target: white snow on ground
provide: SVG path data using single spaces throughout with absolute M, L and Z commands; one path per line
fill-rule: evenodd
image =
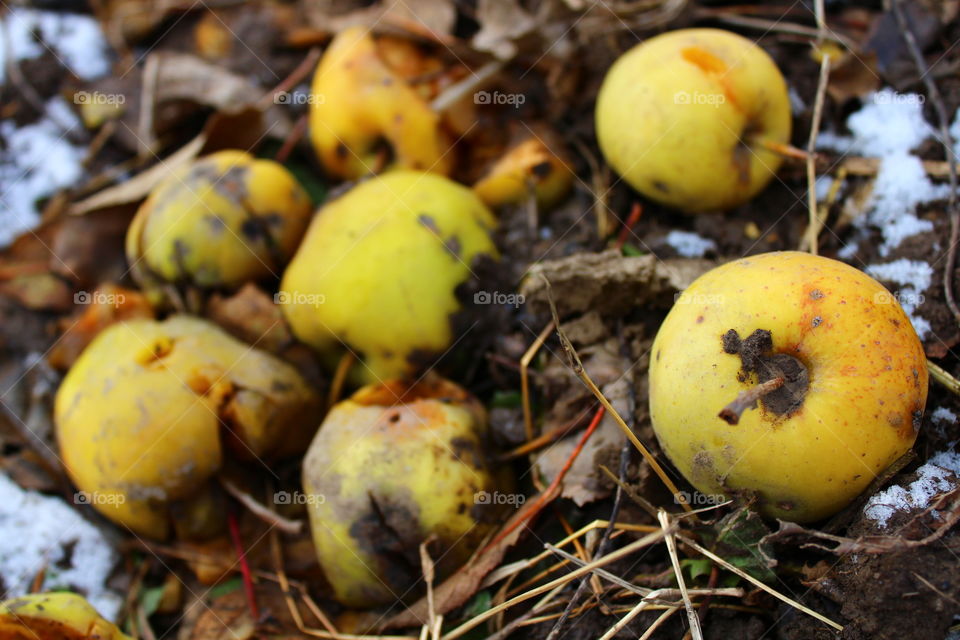
M 925 299 L 924 293 L 931 285 L 933 274 L 933 270 L 929 263 L 922 261 L 914 261 L 903 258 L 889 263 L 868 265 L 864 270 L 867 274 L 881 281 L 894 283 L 900 286 L 895 292 L 896 298 L 909 318 L 921 341 L 931 332 L 931 326 L 927 320 L 914 314 L 918 307 L 922 305 Z
M 28 593 L 31 583 L 40 570 L 45 568 L 44 590 L 67 589 L 82 593 L 105 618 L 116 620 L 122 603 L 121 595 L 106 588 L 105 583 L 118 559 L 117 553 L 100 531 L 59 498 L 45 496 L 36 492 L 23 490 L 5 475 L 0 474 L 0 576 L 8 591 L 0 595 L 0 599 L 15 597 Z
M 8 49 L 16 60 L 38 58 L 48 48 L 67 68 L 81 79 L 88 80 L 107 74 L 110 66 L 109 47 L 97 21 L 88 15 L 44 11 L 11 6 L 0 31 L 0 83 L 4 82 L 7 65 L 6 57 Z M 9 35 L 9 44 L 5 41 Z
M 864 508 L 866 517 L 877 522 L 880 527 L 885 527 L 890 518 L 898 512 L 910 512 L 927 508 L 934 496 L 956 488 L 960 474 L 960 454 L 948 450 L 936 454 L 925 464 L 916 471 L 918 478 L 907 487 L 896 485 L 876 494 L 869 499 Z
M 948 186 L 934 184 L 924 172 L 920 158 L 910 153 L 935 132 L 922 116 L 923 97 L 915 94 L 899 94 L 887 88 L 871 95 L 860 110 L 849 117 L 846 124 L 852 136 L 839 136 L 828 131 L 818 137 L 818 146 L 848 153 L 881 158 L 881 167 L 875 180 L 866 215 L 858 218 L 855 223 L 861 228 L 868 226 L 879 229 L 884 240 L 880 248 L 881 255 L 887 255 L 905 239 L 915 234 L 932 230 L 933 224 L 916 216 L 917 206 L 948 196 Z
M 7 245 L 18 235 L 36 226 L 39 221 L 37 202 L 52 195 L 58 190 L 75 184 L 84 174 L 80 163 L 86 150 L 71 144 L 65 137 L 61 124 L 79 128 L 80 124 L 65 101 L 54 97 L 47 105 L 47 117 L 19 128 L 11 121 L 0 121 L 0 236 L 0 247 Z M 12 6 L 0 20 L 0 83 L 4 83 L 8 52 L 17 60 L 37 58 L 49 49 L 66 68 L 83 80 L 90 80 L 105 74 L 110 70 L 109 47 L 97 21 L 88 15 L 42 11 Z
M 694 233 L 676 230 L 668 232 L 665 238 L 666 243 L 674 249 L 680 256 L 690 258 L 697 258 L 702 257 L 709 250 L 716 250 L 716 243 L 712 240 L 704 238 Z
M 47 112 L 53 114 L 56 120 L 49 116 L 19 128 L 11 121 L 0 121 L 0 134 L 6 145 L 0 153 L 0 246 L 8 245 L 18 234 L 34 227 L 40 221 L 36 202 L 55 193 L 58 189 L 70 186 L 83 176 L 82 160 L 86 152 L 85 148 L 71 144 L 58 122 L 78 127 L 79 123 L 65 101 L 56 96 L 46 104 Z
M 935 422 L 955 423 L 957 420 L 956 414 L 950 409 L 943 407 L 938 407 L 931 413 L 931 419 Z

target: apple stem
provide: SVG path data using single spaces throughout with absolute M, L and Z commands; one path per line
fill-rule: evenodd
M 760 146 L 785 157 L 803 160 L 806 160 L 812 155 L 804 150 L 787 144 L 776 142 L 760 136 L 756 136 L 747 140 L 754 145 Z M 812 154 L 815 159 L 817 154 Z
M 785 382 L 785 378 L 781 376 L 767 381 L 739 393 L 737 397 L 720 411 L 718 415 L 730 425 L 734 425 L 738 424 L 743 412 L 752 407 L 756 404 L 758 400 L 767 394 L 783 386 Z

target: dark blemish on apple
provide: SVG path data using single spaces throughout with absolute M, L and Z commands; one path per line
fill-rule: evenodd
M 661 354 L 660 350 L 658 350 L 655 356 L 656 363 L 657 362 L 659 362 L 660 358 L 660 354 Z
M 900 327 L 900 323 L 897 319 L 889 318 L 890 322 L 896 327 L 898 328 Z
M 349 155 L 349 151 L 347 147 L 341 142 L 336 145 L 335 151 L 335 155 L 341 159 L 345 159 Z
M 384 86 L 391 86 L 393 83 L 393 79 L 388 77 L 381 79 L 381 84 Z
M 782 510 L 787 511 L 791 511 L 795 509 L 795 504 L 791 501 L 781 501 L 777 503 L 777 507 Z
M 543 161 L 531 167 L 531 173 L 536 177 L 542 180 L 549 176 L 552 170 L 552 164 L 548 161 Z
M 921 427 L 923 414 L 923 410 L 918 408 L 912 414 L 912 424 L 914 433 L 918 433 Z
M 704 320 L 704 316 L 702 315 L 701 315 L 697 317 L 696 322 L 697 324 L 701 324 Z
M 783 378 L 784 382 L 782 386 L 764 395 L 759 401 L 765 409 L 778 416 L 791 416 L 801 409 L 809 384 L 809 373 L 805 365 L 798 359 L 786 353 L 770 353 L 773 349 L 772 334 L 769 330 L 758 329 L 745 339 L 741 340 L 736 330 L 731 329 L 722 336 L 723 349 L 726 353 L 740 356 L 742 367 L 737 379 L 744 382 L 756 373 L 759 385 L 777 378 Z
M 822 320 L 821 316 L 817 316 L 813 318 L 812 323 L 812 327 L 815 328 L 819 326 L 822 322 Z
M 656 189 L 664 193 L 669 193 L 669 189 L 667 185 L 663 182 L 659 180 L 654 180 L 653 185 Z
M 810 296 L 811 299 L 816 300 L 820 299 L 824 297 L 824 295 L 820 290 L 816 289 L 815 289 L 811 291 Z

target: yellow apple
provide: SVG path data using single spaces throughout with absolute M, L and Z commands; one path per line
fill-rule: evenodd
M 798 252 L 780 252 L 743 258 L 708 271 L 679 296 L 656 336 L 651 353 L 649 399 L 652 424 L 665 453 L 691 484 L 707 495 L 756 493 L 759 508 L 765 515 L 798 522 L 815 521 L 837 512 L 863 491 L 880 472 L 909 450 L 915 440 L 928 394 L 924 350 L 907 316 L 891 294 L 865 273 L 838 261 Z M 782 384 L 753 403 L 743 393 L 776 386 Z M 746 401 L 732 412 L 723 410 L 738 397 Z
M 716 29 L 682 29 L 653 37 L 622 55 L 608 71 L 598 95 L 596 110 L 596 129 L 600 147 L 608 163 L 633 187 L 649 198 L 686 212 L 723 211 L 748 201 L 766 186 L 781 164 L 781 156 L 768 148 L 764 143 L 786 144 L 790 141 L 791 113 L 786 84 L 774 61 L 756 44 L 734 33 Z
M 562 152 L 556 150 L 559 146 L 548 146 L 542 136 L 531 136 L 507 151 L 473 187 L 474 192 L 489 206 L 498 207 L 509 204 L 522 204 L 532 195 L 540 208 L 548 209 L 559 203 L 571 188 L 574 175 Z
M 172 523 L 180 537 L 209 537 L 223 521 L 213 522 L 219 510 L 208 485 L 220 471 L 228 453 L 239 459 L 276 458 L 303 451 L 312 436 L 320 403 L 316 393 L 292 366 L 233 338 L 211 322 L 187 316 L 173 316 L 161 322 L 143 319 L 117 323 L 103 330 L 76 360 L 57 391 L 54 412 L 57 440 L 67 473 L 88 502 L 108 518 L 142 535 L 158 539 L 168 537 Z
M 298 252 L 284 273 L 277 299 L 295 335 L 334 363 L 347 347 L 362 357 L 364 366 L 354 368 L 359 381 L 368 382 L 412 375 L 443 353 L 459 335 L 454 318 L 462 308 L 454 290 L 471 277 L 471 262 L 480 255 L 497 256 L 490 232 L 497 224 L 493 215 L 470 189 L 432 173 L 396 170 L 365 181 L 323 207 L 315 217 Z
M 313 145 L 326 170 L 339 178 L 354 179 L 378 172 L 392 164 L 396 168 L 416 169 L 443 174 L 449 173 L 453 158 L 450 153 L 451 141 L 441 126 L 441 116 L 432 110 L 427 100 L 408 84 L 402 74 L 404 69 L 395 70 L 388 63 L 398 64 L 398 59 L 415 59 L 411 52 L 396 54 L 397 48 L 393 41 L 382 51 L 365 27 L 350 27 L 336 36 L 326 51 L 313 77 L 309 114 L 310 136 Z
M 490 508 L 499 502 L 486 498 L 499 487 L 485 453 L 487 425 L 485 408 L 471 395 L 453 382 L 433 377 L 415 384 L 393 381 L 365 387 L 331 409 L 309 449 L 303 463 L 303 484 L 314 541 L 322 568 L 339 601 L 351 607 L 371 607 L 418 595 L 413 589 L 421 576 L 418 545 L 434 537 L 430 547 L 441 580 L 467 559 L 493 527 L 496 518 Z
M 90 603 L 80 595 L 69 592 L 48 592 L 31 594 L 0 602 L 0 640 L 133 640 L 115 625 L 102 617 Z
M 146 288 L 163 282 L 192 284 L 201 287 L 237 287 L 248 281 L 262 279 L 279 272 L 295 250 L 309 221 L 313 206 L 308 195 L 290 172 L 274 161 L 255 158 L 242 150 L 223 150 L 193 161 L 161 182 L 140 207 L 129 228 L 126 239 L 126 253 L 135 279 Z

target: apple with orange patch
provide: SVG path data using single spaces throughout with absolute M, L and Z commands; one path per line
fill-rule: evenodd
M 838 261 L 799 252 L 774 252 L 740 259 L 706 272 L 680 295 L 658 332 L 651 351 L 649 398 L 651 421 L 664 452 L 690 483 L 706 495 L 753 495 L 761 513 L 796 522 L 815 521 L 838 512 L 866 488 L 874 478 L 914 445 L 927 397 L 928 379 L 923 347 L 910 322 L 892 294 L 865 273 Z
M 782 153 L 774 150 L 790 143 L 791 112 L 785 79 L 769 55 L 753 42 L 731 32 L 715 29 L 683 29 L 656 36 L 634 47 L 619 58 L 606 75 L 596 103 L 596 127 L 599 144 L 608 163 L 635 189 L 650 198 L 688 213 L 727 210 L 751 199 L 769 183 L 782 163 Z

